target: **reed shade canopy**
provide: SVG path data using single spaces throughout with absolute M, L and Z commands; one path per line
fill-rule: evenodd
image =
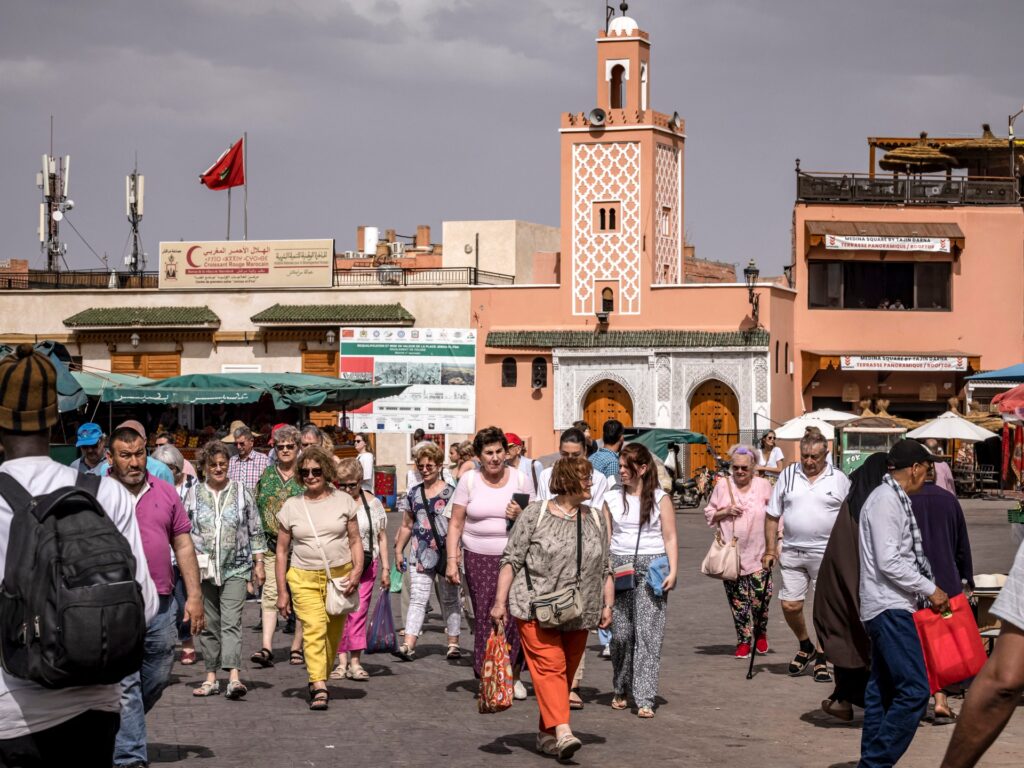
M 948 144 L 944 147 L 945 153 L 958 158 L 962 155 L 984 152 L 992 152 L 1009 151 L 1009 137 L 1001 137 L 994 135 L 989 124 L 985 123 L 982 127 L 982 136 Z M 1017 149 L 1024 150 L 1024 140 L 1016 139 L 1014 143 Z
M 879 163 L 880 167 L 885 170 L 910 174 L 932 173 L 947 170 L 957 165 L 957 159 L 929 145 L 927 141 L 927 132 L 922 132 L 917 143 L 910 146 L 898 147 L 886 153 Z

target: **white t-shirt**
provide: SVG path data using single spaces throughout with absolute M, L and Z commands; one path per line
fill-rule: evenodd
M 608 487 L 608 478 L 601 472 L 593 469 L 592 474 L 591 499 L 586 504 L 597 510 L 601 510 Z M 542 500 L 555 498 L 550 489 L 550 484 L 553 467 L 547 467 L 540 474 L 540 488 L 537 494 L 537 498 Z
M 55 689 L 48 689 L 26 680 L 11 676 L 0 670 L 0 740 L 11 739 L 54 727 L 89 710 L 116 712 L 120 710 L 121 684 Z M 134 499 L 124 486 L 111 478 L 101 478 L 98 501 L 129 543 L 136 561 L 136 581 L 140 584 L 145 604 L 147 624 L 157 614 L 159 599 L 149 571 L 134 513 Z M 0 469 L 14 478 L 32 495 L 41 495 L 75 484 L 79 472 L 45 457 L 30 457 L 6 461 Z M 0 497 L 0 574 L 5 571 L 7 550 L 13 513 L 6 501 Z
M 758 466 L 764 466 L 768 468 L 777 468 L 780 463 L 784 461 L 784 455 L 782 451 L 778 446 L 774 446 L 766 459 L 764 455 L 763 449 L 756 449 L 758 462 Z
M 769 516 L 778 519 L 784 517 L 783 547 L 823 553 L 826 547 L 839 510 L 849 491 L 850 482 L 847 476 L 832 466 L 827 465 L 811 484 L 800 462 L 785 467 L 773 489 L 767 512 Z
M 374 457 L 372 453 L 366 451 L 357 455 L 357 459 L 363 470 L 362 488 L 372 493 L 374 490 L 373 484 L 374 478 Z
M 621 490 L 606 494 L 604 501 L 608 507 L 612 523 L 612 537 L 609 551 L 613 554 L 631 556 L 636 552 L 640 555 L 656 555 L 665 553 L 665 548 L 660 517 L 660 502 L 668 494 L 658 487 L 654 495 L 654 507 L 647 525 L 640 530 L 640 496 L 624 495 Z

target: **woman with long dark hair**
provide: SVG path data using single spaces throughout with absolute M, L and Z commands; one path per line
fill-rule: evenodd
M 888 461 L 886 453 L 874 453 L 850 475 L 851 487 L 834 524 L 819 570 L 815 591 L 813 618 L 816 635 L 833 667 L 835 682 L 834 692 L 820 704 L 823 711 L 841 720 L 850 721 L 853 717 L 853 705 L 864 707 L 864 695 L 869 675 L 870 643 L 860 619 L 859 581 L 860 577 L 859 524 L 861 509 L 868 497 L 881 483 L 888 470 Z
M 611 706 L 621 711 L 627 707 L 627 695 L 632 694 L 639 718 L 653 718 L 660 666 L 661 647 L 664 635 L 667 592 L 675 586 L 677 570 L 677 545 L 675 515 L 670 496 L 658 486 L 656 465 L 650 451 L 642 444 L 628 444 L 620 452 L 621 492 L 612 491 L 606 494 L 605 501 L 612 536 L 610 548 L 612 569 L 616 574 L 616 589 L 613 609 L 611 651 L 613 666 L 614 697 Z

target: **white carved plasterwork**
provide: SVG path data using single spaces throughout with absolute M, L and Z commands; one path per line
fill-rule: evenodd
M 572 268 L 573 310 L 574 315 L 588 315 L 596 311 L 595 280 L 619 281 L 618 314 L 638 314 L 640 309 L 641 246 L 640 189 L 640 144 L 635 142 L 598 143 L 573 145 L 573 238 Z M 620 220 L 617 232 L 596 232 L 593 220 L 593 204 L 597 201 L 620 201 Z
M 656 357 L 655 365 L 657 384 L 657 400 L 660 402 L 668 402 L 671 398 L 671 381 L 672 375 L 670 358 L 665 355 L 660 355 Z
M 758 356 L 753 360 L 754 380 L 754 398 L 756 402 L 765 402 L 768 398 L 768 364 L 765 356 Z
M 657 231 L 655 237 L 655 266 L 654 283 L 659 284 L 674 284 L 680 282 L 681 243 L 680 228 L 680 196 L 679 149 L 667 145 L 658 143 L 656 152 L 655 175 L 656 221 Z

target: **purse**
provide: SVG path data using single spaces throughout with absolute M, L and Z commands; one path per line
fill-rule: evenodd
M 322 558 L 327 579 L 326 586 L 325 607 L 326 613 L 330 616 L 341 616 L 349 613 L 359 607 L 359 589 L 353 591 L 351 595 L 345 595 L 344 591 L 349 582 L 348 577 L 331 577 L 330 567 L 304 498 L 302 504 Z
M 713 541 L 701 564 L 701 573 L 715 579 L 734 581 L 738 579 L 741 571 L 738 538 L 734 534 L 730 540 L 726 541 L 721 525 L 719 524 Z M 731 504 L 735 506 L 735 500 L 732 492 L 731 481 L 726 479 Z
M 424 569 L 432 569 L 437 573 L 444 575 L 441 562 L 442 553 L 446 553 L 446 538 L 441 536 L 437 527 L 435 515 L 432 510 L 427 497 L 424 486 L 421 483 L 420 487 L 421 495 L 425 513 L 431 530 L 432 535 L 437 546 L 437 560 L 432 566 L 423 563 Z
M 614 589 L 616 593 L 630 591 L 636 588 L 636 562 L 642 531 L 642 524 L 638 524 L 638 529 L 637 540 L 632 563 L 620 565 L 613 569 Z M 625 491 L 623 495 L 625 499 Z
M 576 519 L 577 525 L 576 579 L 574 584 L 559 590 L 549 592 L 533 597 L 530 604 L 532 613 L 540 626 L 547 628 L 558 628 L 581 617 L 583 613 L 582 598 L 578 585 L 580 579 L 582 556 L 582 510 L 578 510 Z M 524 571 L 528 591 L 533 594 L 534 590 L 529 570 L 524 558 Z M 538 520 L 538 524 L 548 505 L 545 499 Z

